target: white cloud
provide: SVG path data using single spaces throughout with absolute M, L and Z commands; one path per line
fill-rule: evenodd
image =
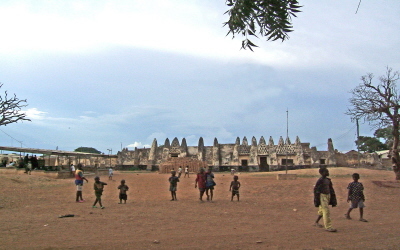
M 26 114 L 27 118 L 34 120 L 42 120 L 46 118 L 46 116 L 47 112 L 40 111 L 36 108 L 32 108 L 25 111 L 21 111 L 24 112 Z
M 136 141 L 132 144 L 130 144 L 125 147 L 132 148 L 136 148 L 134 147 L 140 148 L 144 148 L 142 147 L 149 148 L 151 147 L 151 145 L 143 144 L 140 142 L 136 142 Z

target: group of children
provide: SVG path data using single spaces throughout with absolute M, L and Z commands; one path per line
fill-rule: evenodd
M 195 183 L 195 188 L 199 187 L 200 195 L 200 200 L 203 201 L 202 199 L 204 192 L 206 192 L 207 200 L 212 201 L 213 197 L 213 191 L 216 184 L 214 180 L 214 175 L 210 169 L 205 173 L 203 167 L 198 174 Z M 81 164 L 78 164 L 77 170 L 75 172 L 75 184 L 77 187 L 76 202 L 84 202 L 82 196 L 82 192 L 83 180 L 88 181 L 83 175 L 82 166 Z M 100 181 L 100 177 L 96 176 L 94 180 L 95 201 L 92 207 L 97 208 L 97 203 L 99 203 L 101 209 L 105 208 L 102 204 L 101 198 L 104 188 L 107 183 Z M 171 201 L 177 201 L 176 190 L 177 192 L 177 184 L 179 181 L 181 174 L 179 171 L 179 176 L 176 176 L 176 172 L 173 170 L 169 178 L 171 197 L 172 197 Z M 241 184 L 238 180 L 238 176 L 234 176 L 234 179 L 231 183 L 229 191 L 232 191 L 231 201 L 233 201 L 234 196 L 237 196 L 237 200 L 239 201 L 239 189 Z M 121 205 L 123 200 L 126 205 L 127 197 L 127 192 L 130 188 L 125 184 L 125 180 L 121 180 L 121 184 L 117 187 L 120 191 L 119 195 L 120 203 Z M 109 171 L 109 180 L 112 180 L 113 171 Z
M 203 196 L 205 192 L 208 201 L 212 202 L 213 198 L 213 194 L 214 186 L 216 186 L 216 182 L 214 180 L 214 175 L 210 167 L 207 172 L 202 168 L 201 168 L 195 179 L 195 188 L 199 187 L 198 188 L 200 193 L 199 200 L 203 202 Z M 173 169 L 171 172 L 171 177 L 169 178 L 170 186 L 171 197 L 172 197 L 171 201 L 177 201 L 176 190 L 177 192 L 177 184 L 181 175 L 180 167 L 178 170 L 179 174 L 177 177 L 176 173 Z M 238 180 L 238 176 L 234 176 L 234 179 L 231 183 L 229 191 L 232 191 L 231 201 L 233 201 L 234 196 L 237 196 L 237 200 L 239 201 L 239 193 L 240 183 Z M 185 174 L 186 176 L 186 169 Z
M 318 212 L 318 216 L 316 220 L 314 225 L 318 227 L 323 228 L 324 227 L 326 231 L 331 232 L 337 232 L 336 228 L 333 228 L 331 223 L 329 205 L 334 207 L 337 205 L 337 201 L 336 196 L 331 179 L 328 178 L 329 174 L 329 170 L 326 168 L 320 168 L 319 171 L 321 178 L 318 179 L 314 188 L 314 205 L 319 208 Z M 347 202 L 350 202 L 350 207 L 345 215 L 346 219 L 351 219 L 350 214 L 351 211 L 356 208 L 359 208 L 360 214 L 359 220 L 363 222 L 368 222 L 363 217 L 363 212 L 365 197 L 363 192 L 364 188 L 362 183 L 359 182 L 360 176 L 357 172 L 352 175 L 353 181 L 347 186 L 348 192 Z M 318 223 L 322 217 L 324 224 L 324 226 Z
M 320 168 L 319 172 L 321 176 L 316 183 L 314 190 L 314 205 L 319 208 L 318 215 L 314 225 L 321 228 L 323 227 L 329 232 L 336 232 L 337 230 L 333 228 L 331 223 L 329 205 L 335 207 L 337 204 L 336 196 L 331 179 L 329 177 L 329 170 L 326 168 Z M 353 181 L 347 186 L 348 194 L 347 201 L 351 204 L 345 215 L 346 219 L 351 219 L 350 214 L 353 209 L 359 208 L 360 214 L 359 220 L 363 222 L 368 222 L 363 217 L 365 197 L 363 192 L 364 188 L 362 183 L 359 182 L 360 176 L 357 172 L 352 175 Z M 206 172 L 203 168 L 201 168 L 195 179 L 195 188 L 198 188 L 200 193 L 199 200 L 203 202 L 203 195 L 206 194 L 207 200 L 212 202 L 213 196 L 213 191 L 216 184 L 214 180 L 214 175 L 211 168 Z M 83 202 L 82 191 L 83 180 L 88 181 L 83 175 L 82 166 L 83 165 L 79 164 L 75 173 L 75 183 L 77 187 L 76 202 Z M 100 181 L 100 177 L 95 177 L 94 188 L 96 199 L 92 207 L 97 209 L 96 204 L 99 203 L 101 209 L 105 209 L 101 201 L 101 197 L 106 183 Z M 177 186 L 182 172 L 180 169 L 178 177 L 173 169 L 168 180 L 170 184 L 171 201 L 177 201 Z M 238 176 L 234 175 L 233 180 L 230 185 L 229 191 L 232 191 L 231 202 L 236 195 L 239 202 L 239 191 L 241 184 L 238 180 Z M 119 191 L 119 204 L 122 204 L 122 200 L 126 204 L 129 187 L 125 184 L 125 180 L 121 180 L 121 183 L 118 187 Z M 112 170 L 109 174 L 109 179 L 112 180 Z M 318 223 L 323 218 L 324 226 Z
M 83 176 L 83 169 L 82 171 L 83 165 L 78 163 L 77 168 L 74 172 L 75 178 L 75 184 L 77 188 L 76 197 L 76 202 L 83 202 L 85 201 L 82 196 L 83 181 L 85 180 L 88 184 L 88 180 Z M 97 208 L 97 203 L 99 203 L 101 209 L 102 209 L 106 208 L 102 205 L 101 197 L 104 190 L 104 186 L 108 184 L 100 181 L 100 177 L 97 176 L 93 179 L 95 180 L 94 184 L 94 188 L 96 200 L 92 206 L 93 208 Z M 125 180 L 121 180 L 121 184 L 118 187 L 119 191 L 120 190 L 119 194 L 119 198 L 120 200 L 119 204 L 123 204 L 122 202 L 123 200 L 125 205 L 126 204 L 127 198 L 127 192 L 130 188 L 125 184 Z M 109 174 L 109 180 L 112 180 L 113 172 L 111 168 L 110 167 Z

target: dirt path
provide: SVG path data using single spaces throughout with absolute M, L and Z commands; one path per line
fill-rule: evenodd
M 300 176 L 295 180 L 276 180 L 276 173 L 241 173 L 238 180 L 242 183 L 240 202 L 230 202 L 229 186 L 232 176 L 228 173 L 216 173 L 216 182 L 214 202 L 199 202 L 198 192 L 194 187 L 194 174 L 189 178 L 182 178 L 178 185 L 178 201 L 170 201 L 168 175 L 153 173 L 120 173 L 116 172 L 112 181 L 105 177 L 101 180 L 107 183 L 103 197 L 104 210 L 90 208 L 95 197 L 92 190 L 93 179 L 89 179 L 89 184 L 85 183 L 83 193 L 86 203 L 75 203 L 75 187 L 72 179 L 58 180 L 35 176 L 19 175 L 1 175 L 0 208 L 0 249 L 73 249 L 77 248 L 96 249 L 277 249 L 398 249 L 400 245 L 399 209 L 400 205 L 400 187 L 393 180 L 395 175 L 391 172 L 362 169 L 330 168 L 332 180 L 338 197 L 338 207 L 332 208 L 331 213 L 334 227 L 338 229 L 338 233 L 330 233 L 312 226 L 317 210 L 313 205 L 312 189 L 318 177 L 317 169 L 292 171 Z M 346 202 L 347 185 L 351 180 L 351 174 L 356 171 L 361 175 L 360 181 L 364 184 L 366 199 L 365 218 L 370 221 L 366 223 L 358 221 L 358 209 L 352 212 L 353 220 L 346 220 L 343 216 L 349 206 Z M 127 205 L 119 204 L 117 187 L 122 177 L 130 188 Z M 70 218 L 57 218 L 63 214 L 75 214 Z M 391 185 L 376 185 L 373 181 L 383 183 L 387 182 Z

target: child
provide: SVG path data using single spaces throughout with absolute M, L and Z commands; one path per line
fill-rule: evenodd
M 345 215 L 346 219 L 351 219 L 350 214 L 351 210 L 355 208 L 359 207 L 360 214 L 360 218 L 359 220 L 363 222 L 367 222 L 368 221 L 363 218 L 363 208 L 365 207 L 364 203 L 365 199 L 363 191 L 364 190 L 363 185 L 362 183 L 357 181 L 360 179 L 360 175 L 357 173 L 352 174 L 353 182 L 349 183 L 348 188 L 347 186 L 348 192 L 348 197 L 347 202 L 350 202 L 350 207 L 348 211 Z
M 314 206 L 319 207 L 317 220 L 316 220 L 314 225 L 318 227 L 324 227 L 319 224 L 319 219 L 323 218 L 325 230 L 329 232 L 336 232 L 337 230 L 332 227 L 331 223 L 329 205 L 332 205 L 334 208 L 337 204 L 336 196 L 333 187 L 331 180 L 328 178 L 329 174 L 328 169 L 324 168 L 320 168 L 319 173 L 321 174 L 321 178 L 319 178 L 314 188 Z
M 205 175 L 206 176 L 205 191 L 207 197 L 207 201 L 211 201 L 212 202 L 213 197 L 213 193 L 214 187 L 216 184 L 214 180 L 214 174 L 212 172 L 212 168 L 209 168 Z M 210 196 L 209 194 L 210 191 Z
M 70 167 L 71 176 L 74 176 L 75 174 L 75 168 L 74 164 L 71 164 Z
M 120 189 L 119 197 L 120 201 L 119 204 L 122 204 L 122 200 L 124 200 L 125 205 L 126 204 L 127 196 L 126 192 L 130 189 L 129 188 L 126 184 L 125 186 L 125 180 L 121 180 L 121 185 L 118 186 L 118 189 Z
M 183 167 L 179 166 L 178 171 L 178 178 L 180 178 L 182 173 L 182 168 Z
M 205 190 L 206 177 L 204 172 L 205 172 L 203 168 L 200 168 L 200 172 L 198 173 L 196 178 L 195 181 L 195 188 L 197 188 L 197 185 L 200 193 L 199 201 L 203 201 L 202 198 L 204 194 Z
M 239 201 L 239 189 L 241 185 L 239 181 L 238 180 L 238 175 L 237 177 L 235 174 L 234 179 L 231 183 L 229 191 L 233 191 L 232 192 L 231 200 L 232 202 L 235 195 L 237 196 L 237 201 Z
M 176 173 L 175 171 L 171 171 L 171 177 L 169 178 L 170 186 L 170 190 L 172 198 L 171 201 L 177 201 L 176 193 L 177 189 L 177 182 L 179 182 L 179 177 L 176 177 Z
M 82 196 L 83 182 L 84 179 L 88 184 L 88 180 L 83 176 L 83 166 L 80 162 L 77 166 L 77 170 L 75 172 L 75 184 L 77 187 L 76 198 L 76 202 L 84 202 L 84 200 Z
M 187 165 L 185 168 L 185 172 L 184 179 L 187 175 L 189 179 L 189 168 Z
M 108 184 L 100 181 L 100 177 L 97 176 L 93 179 L 95 180 L 94 187 L 96 199 L 93 205 L 93 208 L 97 208 L 96 205 L 98 201 L 101 208 L 101 209 L 105 209 L 104 208 L 101 202 L 101 198 L 105 184 L 106 185 Z
M 111 166 L 109 169 L 109 180 L 112 180 L 113 174 L 113 170 Z

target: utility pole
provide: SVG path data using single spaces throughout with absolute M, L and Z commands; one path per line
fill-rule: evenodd
M 22 150 L 22 142 L 24 141 L 16 141 L 20 143 L 21 150 Z M 20 152 L 20 159 L 21 157 L 21 151 Z
M 288 171 L 288 148 L 289 150 L 288 145 L 286 145 L 286 165 L 285 163 L 286 175 Z M 286 143 L 288 139 L 288 108 L 286 112 L 287 114 L 287 124 Z
M 357 134 L 357 149 L 358 155 L 357 153 L 358 159 L 357 157 L 358 161 L 358 168 L 360 168 L 360 155 L 359 140 L 359 124 L 358 120 L 360 119 L 356 118 Z
M 112 149 L 107 149 L 109 154 L 109 160 L 110 164 L 109 162 L 111 168 L 111 161 Z

